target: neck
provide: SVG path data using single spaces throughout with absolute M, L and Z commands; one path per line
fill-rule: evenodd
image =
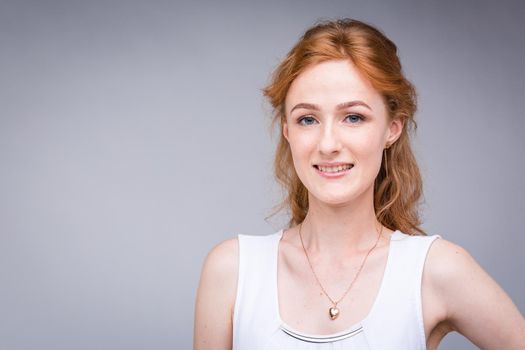
M 375 242 L 381 229 L 381 225 L 376 218 L 373 203 L 373 197 L 365 195 L 361 199 L 357 199 L 343 206 L 332 206 L 320 201 L 309 194 L 309 209 L 304 221 L 301 225 L 301 234 L 306 249 L 313 254 L 336 257 L 343 257 L 349 254 L 367 251 Z M 383 237 L 387 229 L 383 227 Z

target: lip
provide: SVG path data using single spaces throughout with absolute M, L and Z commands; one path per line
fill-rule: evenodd
M 317 166 L 330 167 L 342 165 L 352 164 L 354 163 L 346 162 L 326 162 L 322 163 L 318 163 L 314 165 Z
M 333 179 L 344 177 L 346 175 L 353 169 L 353 166 L 350 168 L 340 172 L 334 173 L 324 172 L 320 170 L 317 166 L 314 166 L 314 168 L 318 174 L 326 178 Z M 325 166 L 336 166 L 334 165 L 323 165 L 326 164 L 334 164 L 339 165 L 352 164 L 350 163 L 322 163 L 318 165 Z

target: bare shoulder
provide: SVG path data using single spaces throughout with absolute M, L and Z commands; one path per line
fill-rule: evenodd
M 430 280 L 438 286 L 445 282 L 450 282 L 450 278 L 456 277 L 460 277 L 469 271 L 476 270 L 479 266 L 469 252 L 461 246 L 452 242 L 442 238 L 438 238 L 433 241 L 428 253 L 425 265 L 425 272 L 430 278 Z
M 232 335 L 232 312 L 236 297 L 239 253 L 238 238 L 234 237 L 220 242 L 209 251 L 204 261 L 200 278 L 195 305 L 194 344 L 194 349 L 208 349 L 213 345 L 213 349 L 231 349 Z
M 461 246 L 442 238 L 438 238 L 433 241 L 430 247 L 425 261 L 423 275 L 423 289 L 427 295 L 431 298 L 432 316 L 435 322 L 448 327 L 449 331 L 453 330 L 449 315 L 450 309 L 446 292 L 457 280 L 461 280 L 469 269 L 472 270 L 475 262 L 469 252 Z
M 208 253 L 204 263 L 203 269 L 221 277 L 231 277 L 232 274 L 237 272 L 238 268 L 239 246 L 237 237 L 233 237 L 222 241 L 214 246 Z
M 224 240 L 217 244 L 208 252 L 203 265 L 201 276 L 201 283 L 206 285 L 216 290 L 216 293 L 221 293 L 222 301 L 229 304 L 232 308 L 235 297 L 237 285 L 239 251 L 239 246 L 237 237 Z
M 438 304 L 442 307 L 444 321 L 451 325 L 452 329 L 462 334 L 479 347 L 485 349 L 518 349 L 525 341 L 525 321 L 517 308 L 510 298 L 492 277 L 485 271 L 471 254 L 462 246 L 441 238 L 434 241 L 430 247 L 424 269 L 425 278 Z

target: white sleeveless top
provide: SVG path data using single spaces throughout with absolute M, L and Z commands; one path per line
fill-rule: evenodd
M 378 293 L 369 314 L 362 320 L 343 331 L 327 335 L 308 334 L 294 329 L 286 324 L 280 317 L 278 302 L 277 279 L 278 246 L 283 233 L 282 229 L 275 233 L 261 236 L 239 234 L 239 274 L 233 320 L 233 350 L 275 350 L 279 349 L 310 350 L 426 350 L 426 342 L 422 314 L 421 285 L 424 262 L 431 243 L 441 235 L 423 236 L 411 236 L 397 230 L 391 234 L 386 267 Z

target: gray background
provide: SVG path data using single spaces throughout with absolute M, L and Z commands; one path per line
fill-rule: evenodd
M 238 234 L 270 234 L 281 228 L 286 218 L 281 214 L 265 220 L 281 195 L 272 177 L 271 167 L 275 141 L 269 130 L 270 109 L 259 91 L 268 81 L 271 71 L 304 31 L 317 19 L 350 16 L 379 26 L 398 45 L 407 76 L 416 84 L 420 95 L 419 128 L 414 144 L 425 182 L 424 228 L 466 248 L 508 293 L 523 313 L 525 306 L 523 273 L 525 237 L 520 223 L 524 210 L 523 160 L 525 121 L 522 114 L 525 83 L 524 6 L 517 1 L 264 1 L 194 2 L 166 1 L 0 1 L 0 349 L 191 349 L 195 293 L 203 260 L 214 244 Z M 458 334 L 451 334 L 443 341 L 441 349 L 471 349 L 475 347 Z

